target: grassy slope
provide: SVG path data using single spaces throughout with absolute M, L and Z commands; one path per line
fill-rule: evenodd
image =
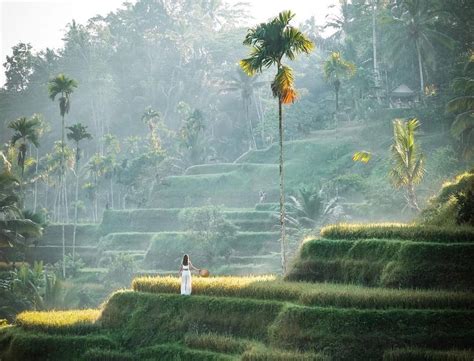
M 153 197 L 152 204 L 159 204 L 168 207 L 198 206 L 209 203 L 222 204 L 235 207 L 253 207 L 258 201 L 258 194 L 260 190 L 265 190 L 268 201 L 276 201 L 278 197 L 278 148 L 276 144 L 266 149 L 249 152 L 235 164 L 218 164 L 197 166 L 190 168 L 184 176 L 169 177 L 153 191 Z M 288 191 L 299 187 L 302 182 L 316 183 L 320 180 L 339 173 L 341 168 L 351 165 L 351 154 L 357 147 L 356 135 L 359 129 L 351 131 L 346 129 L 328 133 L 322 132 L 313 138 L 303 140 L 289 141 L 285 143 L 285 155 L 286 185 Z
M 474 254 L 474 243 L 437 243 L 375 239 L 347 240 L 309 239 L 302 245 L 299 256 L 295 261 L 292 269 L 288 276 L 290 280 L 323 281 L 363 284 L 373 286 L 416 288 L 426 288 L 467 289 L 474 290 L 474 268 L 472 261 Z
M 173 360 L 179 355 L 184 359 L 211 360 L 380 360 L 388 350 L 387 357 L 393 357 L 393 348 L 410 347 L 414 349 L 464 349 L 472 345 L 474 314 L 471 310 L 473 295 L 431 291 L 393 291 L 324 285 L 308 285 L 284 282 L 267 278 L 196 280 L 195 289 L 200 295 L 185 297 L 176 294 L 177 279 L 165 278 L 136 280 L 134 288 L 148 286 L 146 282 L 152 281 L 155 286 L 161 284 L 156 294 L 146 292 L 122 291 L 115 293 L 107 302 L 97 321 L 97 314 L 89 311 L 77 311 L 78 315 L 53 313 L 39 314 L 23 314 L 18 326 L 0 331 L 0 358 L 14 361 L 19 354 L 22 360 L 60 360 L 61 356 L 73 360 L 132 360 L 134 356 L 144 360 L 150 359 Z M 313 294 L 325 303 L 323 308 L 319 302 L 303 306 L 305 293 Z M 340 297 L 350 301 L 345 306 L 338 302 Z M 462 354 L 456 351 L 450 351 L 452 355 Z M 54 320 L 60 315 L 62 321 Z M 90 327 L 84 327 L 88 320 Z

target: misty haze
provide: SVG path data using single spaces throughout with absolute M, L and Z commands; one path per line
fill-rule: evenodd
M 2 3 L 2 39 L 13 46 L 3 50 L 3 84 L 0 89 L 0 361 L 21 360 L 165 360 L 474 361 L 474 6 L 469 0 L 327 0 L 319 2 L 290 1 L 160 0 L 106 1 L 96 4 L 72 0 L 68 3 Z

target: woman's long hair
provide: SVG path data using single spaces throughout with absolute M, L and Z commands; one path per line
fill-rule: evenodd
M 189 257 L 186 253 L 183 257 L 182 263 L 185 267 L 186 266 L 189 264 Z

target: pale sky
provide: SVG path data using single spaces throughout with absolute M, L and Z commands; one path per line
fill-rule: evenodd
M 97 14 L 104 15 L 121 7 L 124 0 L 0 0 L 0 86 L 4 85 L 4 69 L 2 64 L 6 61 L 5 56 L 11 54 L 11 47 L 19 42 L 31 43 L 35 52 L 47 47 L 54 48 L 61 47 L 66 24 L 74 19 L 79 23 L 84 23 L 90 18 Z M 254 22 L 258 23 L 276 15 L 279 11 L 290 9 L 296 13 L 296 23 L 300 22 L 314 15 L 318 24 L 323 24 L 327 14 L 336 12 L 336 9 L 329 6 L 338 4 L 338 0 L 226 0 L 230 3 L 245 2 L 250 3 L 250 13 L 255 18 Z

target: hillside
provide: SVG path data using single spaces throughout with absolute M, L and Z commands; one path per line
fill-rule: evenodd
M 332 226 L 322 230 L 323 239 L 307 239 L 287 278 L 303 282 L 284 281 L 273 276 L 194 278 L 192 297 L 179 296 L 179 279 L 174 277 L 141 277 L 133 280 L 132 289 L 115 292 L 99 310 L 28 312 L 18 315 L 16 326 L 7 326 L 0 330 L 0 359 L 5 360 L 174 360 L 178 359 L 211 360 L 318 360 L 350 361 L 357 360 L 423 361 L 427 360 L 466 361 L 473 358 L 472 346 L 474 317 L 472 249 L 472 228 L 444 230 L 439 238 L 433 237 L 439 229 L 417 226 L 374 225 L 370 226 Z

